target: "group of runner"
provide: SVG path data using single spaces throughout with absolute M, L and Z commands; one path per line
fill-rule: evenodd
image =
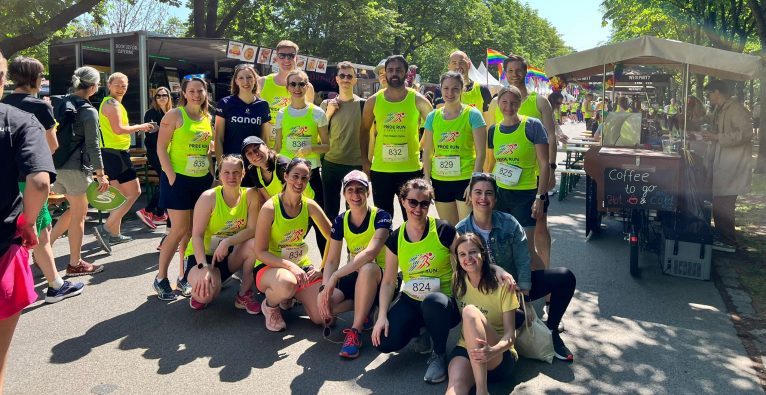
M 220 292 L 223 282 L 240 270 L 241 284 L 233 305 L 251 314 L 264 313 L 266 329 L 279 332 L 287 327 L 281 311 L 300 301 L 311 321 L 329 329 L 339 313 L 354 310 L 353 324 L 346 330 L 340 357 L 356 358 L 362 345 L 360 332 L 372 329 L 372 343 L 380 352 L 396 352 L 415 339 L 420 352 L 431 354 L 424 380 L 435 384 L 451 377 L 448 392 L 465 393 L 475 384 L 479 393 L 486 393 L 486 381 L 509 373 L 518 357 L 513 348 L 515 333 L 527 315 L 518 311 L 518 296 L 531 300 L 546 297 L 546 317 L 557 359 L 572 361 L 573 356 L 559 336 L 560 322 L 575 290 L 575 276 L 565 268 L 550 269 L 550 236 L 547 226 L 548 192 L 555 184 L 556 136 L 552 109 L 548 99 L 525 89 L 526 61 L 517 55 L 503 61 L 510 85 L 493 97 L 487 88 L 467 78 L 471 60 L 460 50 L 450 55 L 447 72 L 440 80 L 444 104 L 435 110 L 424 96 L 404 85 L 409 63 L 398 54 L 382 61 L 383 89 L 365 101 L 352 93 L 357 75 L 351 62 L 338 63 L 339 96 L 315 106 L 313 88 L 306 74 L 296 68 L 298 45 L 286 39 L 277 45 L 278 72 L 261 78 L 251 64 L 235 67 L 230 95 L 217 104 L 214 121 L 209 113 L 206 80 L 192 76 L 183 80 L 178 108 L 170 109 L 168 89 L 157 89 L 145 119 L 152 122 L 130 126 L 121 99 L 128 87 L 127 77 L 116 72 L 108 80 L 109 95 L 98 107 L 99 147 L 88 146 L 90 161 L 79 170 L 78 188 L 95 174 L 103 191 L 111 183 L 128 201 L 93 232 L 108 253 L 114 245 L 131 240 L 120 232 L 120 222 L 141 192 L 128 152 L 131 133 L 142 131 L 157 134 L 149 160 L 160 172 L 160 199 L 136 214 L 151 228 L 166 219 L 172 224 L 161 245 L 158 272 L 153 285 L 160 300 L 177 299 L 167 275 L 177 249 L 184 256 L 176 286 L 195 310 L 205 309 Z M 74 71 L 75 95 L 86 101 L 98 86 L 98 74 L 86 67 Z M 448 333 L 462 320 L 465 337 L 448 358 L 446 347 Z M 311 262 L 306 236 L 313 227 L 322 262 Z M 81 269 L 68 274 L 91 274 L 104 269 L 78 259 Z M 397 230 L 392 229 L 395 199 L 406 221 Z M 434 200 L 440 220 L 427 215 Z M 66 200 L 78 200 L 80 190 L 72 188 Z M 341 267 L 343 240 L 347 245 L 347 263 Z M 349 208 L 339 213 L 341 194 Z M 266 296 L 258 304 L 253 287 Z M 82 214 L 72 206 L 70 217 Z

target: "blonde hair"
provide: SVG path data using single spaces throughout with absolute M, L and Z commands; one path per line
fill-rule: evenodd
M 107 84 L 111 84 L 113 80 L 118 78 L 125 79 L 127 82 L 128 80 L 128 76 L 120 72 L 115 72 L 108 77 Z
M 156 89 L 154 96 L 152 99 L 151 107 L 156 110 L 161 111 L 165 113 L 169 112 L 172 108 L 172 99 L 170 89 L 163 86 Z M 163 90 L 168 94 L 168 100 L 165 106 L 163 107 L 159 104 L 156 96 Z
M 276 50 L 278 50 L 281 48 L 291 48 L 295 49 L 296 53 L 300 50 L 297 44 L 290 40 L 282 40 L 276 45 Z
M 291 78 L 297 75 L 298 76 L 305 78 L 308 83 L 308 77 L 306 73 L 304 71 L 300 70 L 294 70 L 289 73 L 288 74 L 285 80 L 288 85 L 289 83 Z

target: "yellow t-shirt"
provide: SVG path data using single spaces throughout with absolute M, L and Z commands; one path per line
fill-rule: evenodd
M 478 289 L 473 287 L 466 277 L 466 291 L 464 296 L 458 299 L 458 304 L 461 311 L 467 305 L 474 305 L 484 314 L 488 322 L 495 330 L 500 337 L 504 334 L 503 315 L 504 312 L 512 311 L 519 308 L 520 305 L 515 293 L 509 292 L 506 286 L 499 284 L 497 289 L 493 292 L 489 294 L 484 294 Z M 462 334 L 458 345 L 465 348 L 465 342 Z

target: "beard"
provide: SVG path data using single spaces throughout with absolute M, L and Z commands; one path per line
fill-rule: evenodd
M 404 80 L 399 78 L 400 77 L 390 77 L 392 78 L 387 77 L 386 80 L 389 87 L 398 88 L 402 87 L 404 84 Z M 397 78 L 394 81 L 393 78 Z

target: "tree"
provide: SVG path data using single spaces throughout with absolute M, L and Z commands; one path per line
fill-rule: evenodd
M 259 2 L 252 0 L 188 0 L 187 5 L 191 8 L 192 12 L 190 16 L 191 28 L 191 32 L 194 37 L 220 38 L 232 30 L 231 27 L 238 25 L 234 22 L 239 19 L 243 20 L 249 16 L 245 9 L 255 7 Z
M 118 0 L 107 0 L 102 6 L 103 11 L 98 16 L 88 15 L 80 19 L 80 25 L 86 35 L 96 35 L 120 33 L 141 30 L 152 31 L 174 36 L 181 34 L 184 30 L 182 21 L 176 17 L 171 17 L 165 4 L 158 0 L 136 0 L 129 2 Z
M 43 42 L 56 32 L 66 28 L 68 23 L 74 19 L 94 9 L 102 0 L 38 0 L 31 6 L 29 1 L 23 0 L 4 0 L 0 12 L 0 17 L 4 22 L 0 27 L 0 50 L 6 57 L 10 57 L 17 52 L 34 46 Z

